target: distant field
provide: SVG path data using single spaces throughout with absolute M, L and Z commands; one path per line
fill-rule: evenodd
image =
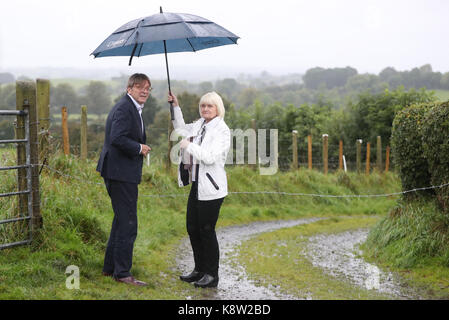
M 449 100 L 449 90 L 432 90 L 435 91 L 435 94 L 438 99 L 442 101 L 445 101 Z
M 77 91 L 83 87 L 88 85 L 92 80 L 86 79 L 65 78 L 60 78 L 62 79 L 51 79 L 50 81 L 53 86 L 56 86 L 62 83 L 67 83 L 73 86 L 73 88 Z M 100 80 L 103 82 L 107 85 L 112 87 L 116 87 L 117 83 L 111 80 Z

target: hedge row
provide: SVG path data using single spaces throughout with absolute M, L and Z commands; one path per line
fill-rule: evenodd
M 399 171 L 403 189 L 408 190 L 416 188 L 427 187 L 431 185 L 438 186 L 449 183 L 449 101 L 413 105 L 399 112 L 396 116 L 393 122 L 392 136 L 391 140 L 395 163 Z M 449 187 L 428 190 L 418 193 L 413 193 L 407 194 L 407 197 L 436 195 L 443 210 L 449 213 Z

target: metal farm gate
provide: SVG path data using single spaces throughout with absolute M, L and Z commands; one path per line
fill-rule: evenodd
M 37 169 L 37 125 L 36 121 L 32 121 L 35 111 L 35 105 L 30 106 L 28 100 L 24 100 L 23 110 L 0 110 L 0 116 L 16 116 L 16 135 L 15 139 L 7 140 L 0 140 L 0 145 L 17 144 L 17 165 L 11 166 L 0 166 L 0 171 L 17 170 L 17 191 L 12 192 L 0 193 L 0 198 L 14 197 L 18 197 L 18 205 L 16 206 L 16 202 L 11 202 L 13 208 L 8 208 L 14 213 L 5 219 L 1 220 L 4 215 L 5 207 L 0 213 L 0 250 L 16 246 L 30 244 L 33 239 L 33 234 L 36 228 L 39 228 L 42 222 L 40 214 L 39 175 Z M 12 235 L 12 239 L 22 236 L 25 238 L 18 241 L 10 240 L 11 233 L 18 230 L 20 234 L 24 229 L 26 234 L 22 235 Z M 20 224 L 24 224 L 26 228 L 6 228 L 7 225 Z M 4 184 L 4 181 L 0 181 L 0 184 Z

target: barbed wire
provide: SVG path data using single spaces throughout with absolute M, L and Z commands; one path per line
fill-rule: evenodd
M 437 186 L 422 187 L 404 191 L 390 193 L 380 194 L 372 194 L 350 195 L 336 195 L 326 194 L 304 193 L 292 193 L 280 191 L 231 191 L 227 194 L 234 195 L 270 195 L 293 196 L 315 197 L 322 198 L 370 198 L 389 197 L 398 196 L 410 193 L 429 190 L 435 189 L 439 189 L 444 187 L 449 186 L 449 182 L 444 184 Z M 48 165 L 44 164 L 40 164 L 31 166 L 35 167 L 44 167 L 55 173 L 56 173 L 64 177 L 71 178 L 80 181 L 84 183 L 95 185 L 104 185 L 104 183 L 94 182 L 86 180 L 82 178 L 70 175 L 53 168 Z M 175 194 L 154 194 L 140 195 L 140 197 L 165 198 L 187 197 L 190 194 L 186 193 L 179 193 Z

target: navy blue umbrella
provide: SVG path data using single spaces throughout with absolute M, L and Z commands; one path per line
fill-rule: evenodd
M 129 65 L 131 65 L 133 57 L 137 57 L 154 54 L 165 53 L 166 64 L 169 92 L 171 92 L 167 53 L 172 52 L 198 51 L 209 48 L 231 44 L 236 44 L 239 37 L 222 27 L 204 18 L 192 14 L 174 13 L 163 13 L 161 6 L 160 13 L 131 21 L 121 27 L 111 34 L 92 54 L 95 58 L 111 56 L 130 56 Z M 173 120 L 173 109 L 171 105 L 171 115 Z

